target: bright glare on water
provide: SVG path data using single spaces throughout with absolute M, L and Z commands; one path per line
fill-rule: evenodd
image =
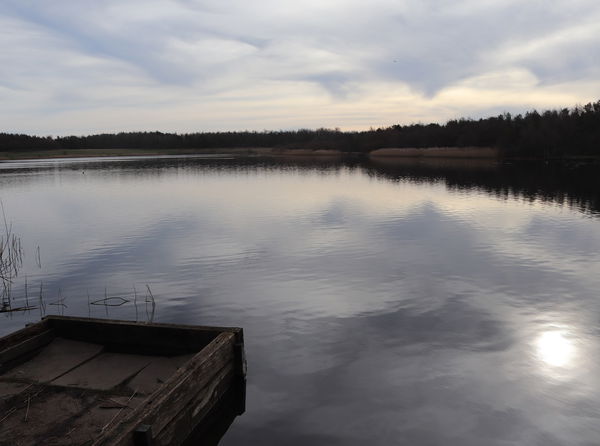
M 572 342 L 566 337 L 565 333 L 558 331 L 550 331 L 542 333 L 537 340 L 537 350 L 540 360 L 551 366 L 561 367 L 565 367 L 572 364 L 576 351 Z
M 597 445 L 600 438 L 600 205 L 597 167 L 493 166 L 482 163 L 394 163 L 202 158 L 180 158 L 22 162 L 0 164 L 0 196 L 14 232 L 22 238 L 26 261 L 13 288 L 13 306 L 37 300 L 41 286 L 47 313 L 193 324 L 244 326 L 248 364 L 247 411 L 234 422 L 221 444 L 300 445 Z M 40 318 L 41 310 L 0 314 L 0 334 L 6 334 Z M 116 308 L 92 304 L 106 296 L 120 296 L 128 302 Z M 148 284 L 156 300 L 155 314 L 143 301 Z

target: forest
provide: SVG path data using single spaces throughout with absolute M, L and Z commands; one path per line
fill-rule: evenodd
M 337 129 L 258 131 L 202 132 L 182 134 L 155 132 L 129 132 L 83 136 L 36 136 L 20 134 L 0 133 L 0 152 L 17 152 L 80 149 L 135 149 L 160 150 L 234 148 L 249 148 L 258 147 L 292 149 L 330 149 L 356 153 L 364 153 L 381 148 L 472 147 L 492 147 L 500 149 L 505 157 L 556 158 L 579 156 L 595 157 L 600 155 L 600 101 L 586 105 L 540 112 L 532 111 L 514 116 L 509 113 L 475 120 L 464 118 L 452 120 L 445 123 L 399 125 L 362 131 L 341 131 Z

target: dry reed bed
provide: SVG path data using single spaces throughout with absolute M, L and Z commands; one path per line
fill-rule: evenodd
M 369 153 L 369 156 L 374 158 L 381 157 L 404 157 L 415 158 L 420 157 L 443 158 L 497 158 L 499 153 L 498 149 L 487 147 L 432 147 L 430 148 L 383 148 L 375 150 Z

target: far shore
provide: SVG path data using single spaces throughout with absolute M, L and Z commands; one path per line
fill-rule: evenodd
M 344 152 L 338 150 L 322 149 L 290 149 L 259 147 L 252 147 L 248 148 L 224 148 L 190 149 L 77 149 L 38 151 L 24 151 L 20 152 L 12 151 L 0 151 L 0 161 L 48 159 L 73 158 L 110 157 L 129 156 L 200 155 L 225 155 L 248 156 L 288 156 L 311 157 L 340 157 L 344 155 Z
M 240 148 L 175 149 L 75 149 L 42 151 L 0 152 L 0 160 L 16 160 L 39 159 L 101 157 L 136 156 L 187 155 L 197 155 L 218 154 L 244 156 L 326 157 L 341 157 L 347 155 L 360 155 L 376 158 L 389 157 L 394 158 L 399 157 L 406 158 L 431 157 L 454 158 L 495 158 L 499 155 L 497 149 L 472 147 L 464 148 L 454 148 L 450 147 L 438 148 L 381 148 L 369 153 L 351 152 L 343 152 L 339 150 L 327 149 L 319 149 L 252 147 L 242 147 Z
M 441 147 L 419 148 L 382 148 L 369 152 L 347 152 L 331 149 L 306 149 L 255 147 L 241 147 L 237 148 L 168 149 L 75 149 L 39 151 L 0 151 L 0 161 L 50 159 L 70 158 L 154 156 L 205 155 L 256 156 L 302 158 L 318 158 L 367 157 L 375 161 L 396 160 L 448 159 L 483 160 L 499 160 L 503 158 L 500 149 L 489 147 Z M 596 159 L 596 157 L 584 156 L 569 156 L 561 159 Z M 505 159 L 543 159 L 541 158 L 531 158 L 511 157 Z

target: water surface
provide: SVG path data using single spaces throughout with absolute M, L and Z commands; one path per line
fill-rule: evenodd
M 600 439 L 600 235 L 598 169 L 592 166 L 454 164 L 441 162 L 426 164 L 181 157 L 100 159 L 0 163 L 0 196 L 14 232 L 22 237 L 26 260 L 13 288 L 14 306 L 26 301 L 37 302 L 41 283 L 46 313 L 194 324 L 244 326 L 248 361 L 247 412 L 234 422 L 221 444 L 426 445 L 592 445 Z M 5 334 L 41 317 L 39 310 L 0 315 L 0 334 Z M 130 301 L 118 308 L 89 304 L 113 295 Z M 155 312 L 144 303 L 148 285 L 157 302 Z

